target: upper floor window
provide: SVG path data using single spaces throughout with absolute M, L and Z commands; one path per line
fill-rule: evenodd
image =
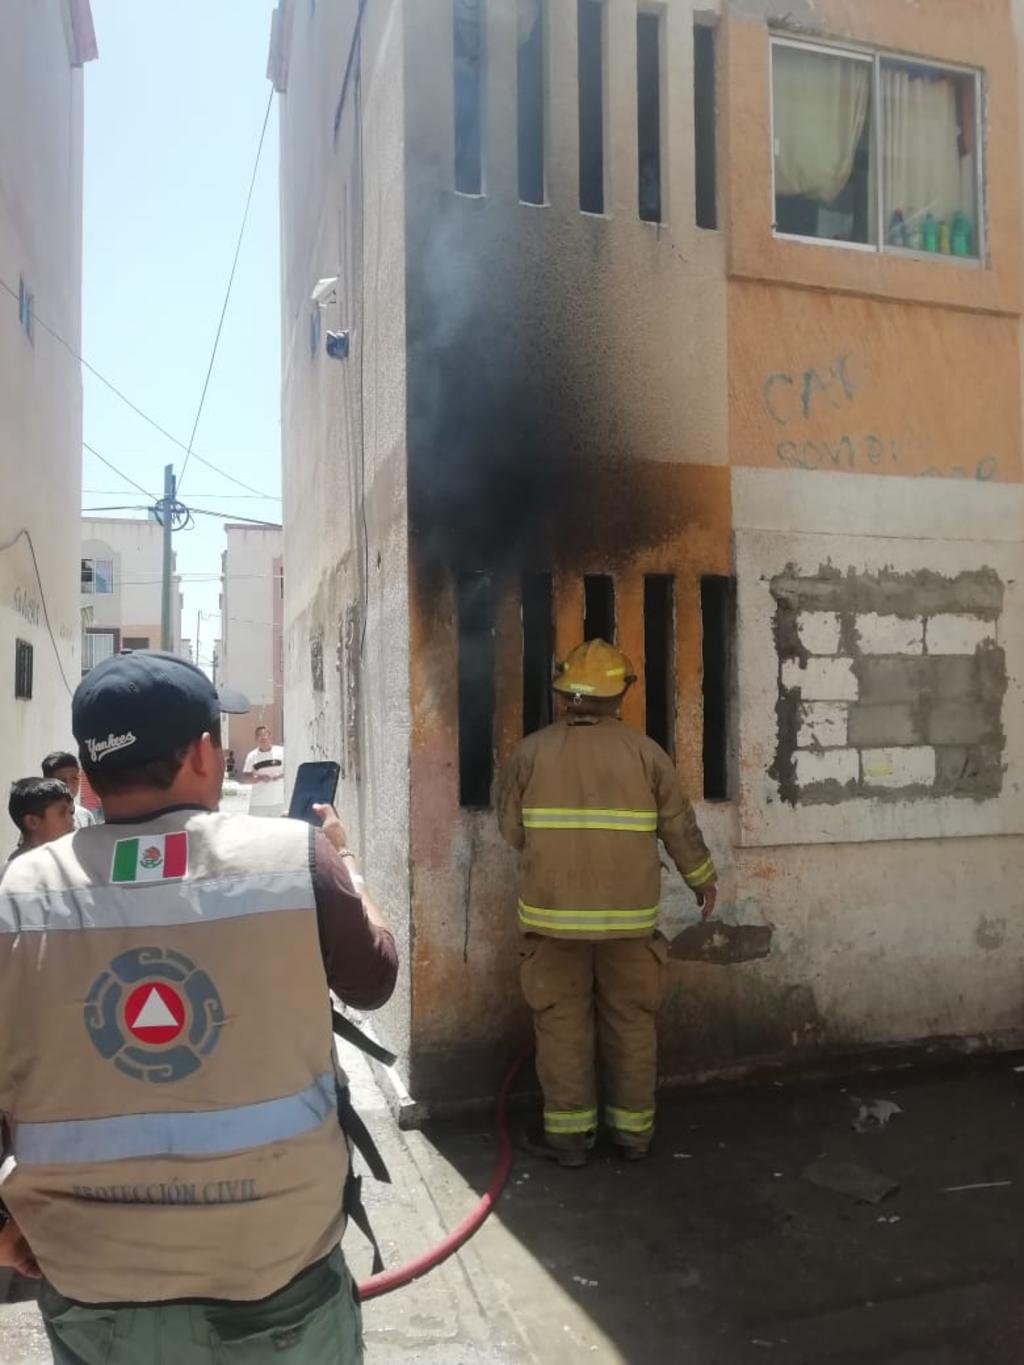
M 114 592 L 113 581 L 113 561 L 109 559 L 82 558 L 81 563 L 81 593 L 86 594 L 110 594 Z
M 777 234 L 883 250 L 905 250 L 979 259 L 983 248 L 980 145 L 980 74 L 928 64 L 915 60 L 772 40 L 775 230 Z

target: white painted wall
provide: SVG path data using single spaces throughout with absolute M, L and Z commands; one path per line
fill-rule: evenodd
M 39 325 L 42 319 L 77 350 L 81 343 L 82 71 L 72 64 L 89 57 L 72 42 L 71 13 L 91 27 L 85 0 L 5 0 L 0 43 L 0 279 L 17 292 L 21 277 L 34 295 L 35 321 L 31 341 L 19 324 L 18 302 L 0 287 L 0 728 L 0 795 L 14 778 L 37 772 L 42 755 L 71 741 L 68 685 L 74 687 L 79 672 L 79 519 L 81 476 L 81 378 L 78 363 Z M 30 701 L 14 700 L 15 639 L 27 640 L 34 648 L 34 695 Z M 13 540 L 22 529 L 30 532 L 38 566 L 38 578 L 26 539 Z M 0 819 L 0 851 L 7 845 L 5 812 Z
M 226 526 L 226 548 L 223 559 L 222 614 L 222 638 L 218 681 L 240 690 L 251 700 L 253 710 L 248 717 L 227 718 L 229 742 L 240 765 L 251 745 L 256 724 L 269 724 L 276 743 L 282 743 L 283 677 L 280 650 L 283 533 L 280 527 L 275 528 L 230 524 Z

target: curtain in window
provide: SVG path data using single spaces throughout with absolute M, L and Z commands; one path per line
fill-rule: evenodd
M 773 110 L 775 149 L 775 186 L 777 195 L 798 195 L 830 205 L 840 194 L 849 180 L 870 103 L 871 71 L 870 63 L 778 46 L 773 51 Z
M 961 164 L 959 102 L 956 78 L 943 74 L 896 69 L 882 65 L 881 92 L 883 128 L 883 180 L 886 217 L 900 209 L 908 224 L 930 213 L 941 222 L 973 204 L 973 166 L 966 167 L 972 186 L 965 196 L 965 172 Z

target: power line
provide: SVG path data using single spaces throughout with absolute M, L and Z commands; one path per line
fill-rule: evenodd
M 248 494 L 203 492 L 195 495 L 197 497 L 213 500 L 235 499 L 240 501 L 245 500 L 259 500 L 280 502 L 282 498 L 259 494 Z M 121 493 L 125 490 L 83 489 L 82 489 L 83 496 L 107 496 Z
M 213 370 L 243 241 L 273 101 L 274 90 L 271 86 L 239 232 L 220 316 L 217 327 L 209 363 L 185 458 L 177 484 L 179 491 L 193 453 L 192 447 L 197 432 Z
M 69 696 L 73 696 L 73 691 L 67 679 L 50 619 L 44 586 L 42 581 L 35 549 L 31 534 L 27 528 L 21 528 L 11 539 L 0 544 L 0 552 L 10 549 L 23 537 L 27 542 L 39 591 L 45 624 L 47 629 L 60 675 Z
M 115 466 L 92 446 L 83 440 L 82 447 L 91 454 L 120 478 L 140 492 L 155 503 L 156 498 L 133 479 Z
M 58 332 L 37 313 L 33 302 L 32 319 L 76 360 L 86 370 L 144 421 L 178 448 L 187 452 L 189 447 L 165 428 L 154 418 L 135 403 L 120 389 L 88 361 Z M 281 499 L 268 495 L 230 474 L 193 450 L 192 457 L 223 478 L 256 496 L 277 501 Z M 0 276 L 0 287 L 15 300 L 19 301 L 19 294 Z

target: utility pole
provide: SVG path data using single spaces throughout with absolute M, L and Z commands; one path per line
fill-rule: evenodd
M 194 661 L 196 666 L 200 667 L 200 631 L 201 619 L 203 614 L 201 610 L 197 610 L 197 616 L 195 638 L 195 648 Z
M 164 651 L 172 650 L 172 638 L 171 585 L 173 559 L 172 546 L 172 525 L 176 491 L 176 483 L 173 465 L 166 465 L 164 473 L 164 493 L 162 505 L 163 549 L 162 580 L 161 647 Z

